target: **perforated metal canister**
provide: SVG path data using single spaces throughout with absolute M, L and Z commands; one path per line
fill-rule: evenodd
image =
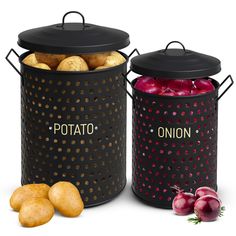
M 156 206 L 164 208 L 171 208 L 172 201 L 175 194 L 171 187 L 176 185 L 187 191 L 194 192 L 199 186 L 208 186 L 217 189 L 217 129 L 218 105 L 216 100 L 218 92 L 219 85 L 215 80 L 214 82 L 216 89 L 211 93 L 203 95 L 186 98 L 176 97 L 158 97 L 148 94 L 144 94 L 136 90 L 133 91 L 134 106 L 133 109 L 133 155 L 132 188 L 136 195 Z
M 221 84 L 211 78 L 211 81 L 214 86 L 214 90 L 203 94 L 188 96 L 165 96 L 143 92 L 135 88 L 135 84 L 139 78 L 129 82 L 132 88 L 132 95 L 127 92 L 133 100 L 132 117 L 132 138 L 133 142 L 132 175 L 132 190 L 138 197 L 147 203 L 162 208 L 171 208 L 175 193 L 171 187 L 176 186 L 186 191 L 193 192 L 200 186 L 207 186 L 217 189 L 217 144 L 218 110 L 218 101 L 233 84 L 232 76 L 228 76 Z M 220 72 L 220 61 L 216 58 L 188 50 L 181 44 L 184 49 L 169 49 L 170 42 L 165 49 L 137 56 L 131 59 L 131 70 L 139 74 L 146 76 L 151 76 L 156 79 L 161 78 L 162 80 L 185 79 L 205 78 Z M 228 87 L 218 96 L 218 92 L 220 88 L 229 78 L 231 82 Z
M 21 68 L 18 72 L 21 77 L 21 94 L 22 172 L 22 184 L 35 183 L 46 183 L 51 185 L 59 181 L 69 181 L 78 187 L 86 207 L 97 205 L 109 201 L 121 192 L 126 183 L 126 96 L 120 85 L 126 86 L 126 82 L 121 75 L 127 72 L 127 56 L 121 52 L 126 61 L 119 65 L 105 69 L 82 72 L 78 71 L 73 72 L 37 69 L 24 64 L 23 59 L 32 52 L 37 51 L 51 53 L 60 53 L 76 55 L 83 53 L 90 53 L 117 50 L 129 45 L 129 35 L 122 31 L 85 23 L 83 16 L 79 13 L 83 19 L 83 23 L 65 23 L 65 15 L 61 24 L 38 28 L 23 32 L 19 36 L 19 45 L 30 50 L 19 57 Z M 7 58 L 11 65 L 16 69 L 9 59 L 8 54 Z M 10 50 L 13 52 L 18 56 L 15 50 Z

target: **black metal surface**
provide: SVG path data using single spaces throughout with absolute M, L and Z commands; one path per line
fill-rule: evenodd
M 133 138 L 132 183 L 132 189 L 138 197 L 152 205 L 162 208 L 170 208 L 175 194 L 170 187 L 176 185 L 187 191 L 194 192 L 199 186 L 209 186 L 215 189 L 217 188 L 217 129 L 218 107 L 217 101 L 219 84 L 216 80 L 212 80 L 216 89 L 212 92 L 200 95 L 188 97 L 169 97 L 152 95 L 141 92 L 133 88 L 133 96 L 135 107 L 133 105 L 133 129 L 132 134 Z M 169 131 L 166 136 L 160 130 Z M 132 84 L 136 83 L 133 80 Z
M 76 54 L 87 53 L 102 52 L 116 50 L 121 49 L 129 45 L 130 42 L 128 33 L 117 29 L 100 26 L 92 24 L 86 23 L 84 17 L 80 12 L 73 11 L 67 13 L 63 16 L 62 23 L 60 23 L 48 26 L 36 28 L 24 31 L 18 35 L 18 42 L 19 46 L 32 51 L 36 51 L 48 53 L 61 54 Z M 82 23 L 65 23 L 65 19 L 67 15 L 73 13 L 79 14 L 82 18 Z
M 172 41 L 167 45 L 165 49 L 144 54 L 135 57 L 131 59 L 131 70 L 141 75 L 152 76 L 156 77 L 182 79 L 188 79 L 206 77 L 213 75 L 217 73 L 221 70 L 220 60 L 214 57 L 185 49 L 184 45 L 177 41 Z M 182 49 L 170 49 L 169 45 L 173 43 L 179 43 L 182 47 Z
M 83 200 L 86 207 L 98 205 L 108 201 L 115 197 L 124 187 L 126 183 L 126 96 L 120 85 L 120 79 L 126 84 L 121 74 L 126 72 L 126 63 L 116 67 L 101 71 L 82 73 L 72 73 L 68 72 L 56 73 L 52 71 L 41 70 L 27 66 L 21 63 L 21 72 L 24 78 L 24 85 L 21 86 L 21 100 L 22 140 L 22 184 L 43 182 L 51 185 L 56 182 L 61 180 L 69 181 L 76 185 L 80 191 Z M 92 122 L 94 129 L 93 133 L 85 128 L 83 132 L 80 124 L 91 124 Z M 75 133 L 68 128 L 79 123 L 80 133 Z M 27 54 L 23 54 L 20 59 L 24 58 Z M 60 124 L 61 130 L 57 130 L 59 126 L 56 124 Z M 67 133 L 65 130 L 67 126 Z

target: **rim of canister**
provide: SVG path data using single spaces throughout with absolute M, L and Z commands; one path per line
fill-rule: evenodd
M 126 59 L 125 62 L 119 65 L 98 70 L 80 71 L 64 71 L 50 70 L 46 70 L 30 66 L 23 63 L 23 59 L 28 55 L 32 53 L 32 52 L 29 51 L 24 53 L 19 57 L 19 61 L 21 65 L 22 65 L 29 70 L 30 70 L 36 73 L 45 74 L 58 75 L 56 74 L 64 75 L 62 74 L 69 75 L 84 75 L 95 74 L 99 73 L 104 72 L 104 73 L 113 71 L 117 69 L 117 70 L 123 67 L 125 63 L 126 64 L 127 64 L 129 59 L 127 55 L 124 53 L 120 51 L 117 51 Z
M 133 57 L 131 60 L 131 64 L 130 69 L 134 72 L 141 75 L 158 77 L 164 79 L 189 79 L 207 77 L 217 74 L 221 69 L 221 64 L 220 60 L 214 57 L 186 49 L 182 43 L 178 41 L 173 41 L 168 43 L 165 49 L 147 53 Z M 169 46 L 174 43 L 181 44 L 182 48 L 169 48 Z
M 131 82 L 132 88 L 135 92 L 144 96 L 161 99 L 188 99 L 200 97 L 206 96 L 210 96 L 211 94 L 217 92 L 220 86 L 220 83 L 214 79 L 210 78 L 214 85 L 215 89 L 209 92 L 208 92 L 201 94 L 194 95 L 188 96 L 173 96 L 153 94 L 147 93 L 139 90 L 134 87 L 134 85 L 138 79 L 138 77 Z
M 113 28 L 106 27 L 88 23 L 86 23 L 84 16 L 80 12 L 74 11 L 70 11 L 65 14 L 62 19 L 62 22 L 60 23 L 42 27 L 30 29 L 22 32 L 18 36 L 18 45 L 23 48 L 27 49 L 31 51 L 35 51 L 47 53 L 60 54 L 81 54 L 111 51 L 116 50 L 122 49 L 130 44 L 129 34 L 124 31 Z M 65 17 L 70 14 L 75 13 L 81 16 L 82 19 L 82 23 L 65 23 Z

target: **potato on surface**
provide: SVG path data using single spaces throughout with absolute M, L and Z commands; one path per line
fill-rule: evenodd
M 50 221 L 54 214 L 54 208 L 52 204 L 48 199 L 42 198 L 32 198 L 27 200 L 23 203 L 19 213 L 19 220 L 22 226 L 27 227 L 33 227 L 41 225 L 46 223 Z
M 94 69 L 100 66 L 103 66 L 104 65 L 107 58 L 110 54 L 110 52 L 106 52 L 102 53 L 86 54 L 81 55 L 81 57 L 85 60 L 88 65 L 90 69 Z
M 33 66 L 33 67 L 46 70 L 51 70 L 51 69 L 47 64 L 43 63 L 38 63 L 34 65 Z
M 113 67 L 121 64 L 125 62 L 126 60 L 119 52 L 113 51 L 112 51 L 110 56 L 108 56 L 105 62 L 104 66 L 111 67 Z
M 16 189 L 13 193 L 10 199 L 10 205 L 15 211 L 19 211 L 24 201 L 25 201 L 31 198 L 38 198 L 36 197 L 44 198 L 48 198 L 48 194 L 50 187 L 46 184 L 29 184 L 25 185 Z
M 55 184 L 50 188 L 49 193 L 49 199 L 55 208 L 56 209 L 63 215 L 68 217 L 72 217 L 79 216 L 83 210 L 84 209 L 84 205 L 79 192 L 77 188 L 71 183 L 69 182 L 62 181 Z
M 58 66 L 61 61 L 66 58 L 66 55 L 62 54 L 52 54 L 37 52 L 35 52 L 35 56 L 38 62 L 39 63 L 43 63 L 47 64 L 50 68 L 54 68 Z
M 62 61 L 61 62 L 58 66 L 57 69 L 59 71 L 88 71 L 89 69 L 87 64 L 82 57 L 78 56 L 72 56 L 68 57 Z
M 32 66 L 38 63 L 38 62 L 34 53 L 30 54 L 24 58 L 22 62 L 27 65 L 30 66 Z

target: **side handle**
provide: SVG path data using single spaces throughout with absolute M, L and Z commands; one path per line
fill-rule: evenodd
M 234 81 L 231 75 L 228 75 L 222 82 L 220 85 L 219 89 L 224 85 L 227 80 L 230 80 L 230 83 L 226 88 L 219 96 L 217 99 L 218 102 L 222 97 L 230 88 L 234 83 Z
M 128 56 L 129 60 L 133 54 L 136 53 L 139 55 L 140 55 L 139 51 L 136 47 Z M 129 69 L 125 75 L 126 77 L 131 71 L 131 69 Z M 129 83 L 130 83 L 130 82 L 129 81 Z
M 121 82 L 120 85 L 125 92 L 127 93 L 130 98 L 134 101 L 134 99 L 130 92 L 127 90 L 123 82 L 123 85 Z M 128 79 L 125 74 L 122 73 L 122 75 L 125 81 L 127 81 L 130 86 L 132 87 L 132 85 L 130 81 Z
M 8 62 L 13 68 L 13 70 L 14 68 L 16 72 L 22 77 L 22 74 L 21 73 L 16 67 L 10 60 L 9 57 L 12 52 L 13 52 L 18 59 L 19 59 L 19 55 L 18 54 L 14 49 L 10 49 L 10 50 L 5 58 Z
M 132 100 L 133 101 L 133 105 L 135 108 L 135 104 L 134 99 L 130 92 L 126 89 L 125 84 L 125 80 L 131 87 L 132 89 L 132 84 L 127 77 L 127 76 L 131 71 L 132 70 L 127 70 L 129 71 L 124 74 L 122 72 L 123 80 L 123 85 L 121 82 L 120 85 L 121 87 Z M 128 56 L 129 60 L 133 54 L 136 53 L 139 55 L 140 55 L 140 54 L 137 48 L 135 48 Z

